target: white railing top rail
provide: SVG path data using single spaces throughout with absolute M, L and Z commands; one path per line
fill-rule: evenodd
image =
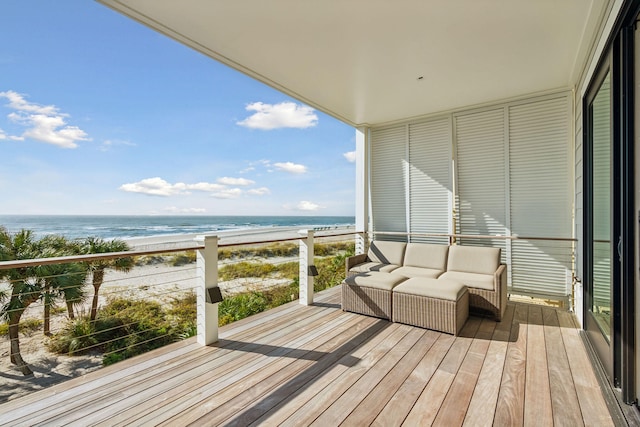
M 203 249 L 204 245 L 194 240 L 193 245 L 176 247 L 159 247 L 155 249 L 133 250 L 122 252 L 118 252 L 78 255 L 22 260 L 4 261 L 0 262 L 0 270 L 32 267 L 42 265 L 48 265 L 81 262 L 89 262 L 129 257 L 182 252 Z M 301 237 L 292 237 L 288 238 L 250 241 L 246 242 L 226 243 L 222 242 L 218 244 L 219 248 L 227 247 L 242 246 L 299 241 Z M 314 238 L 318 239 L 346 236 L 354 235 L 355 232 L 323 234 Z

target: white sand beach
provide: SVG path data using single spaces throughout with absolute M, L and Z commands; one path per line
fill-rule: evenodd
M 0 338 L 0 403 L 4 402 L 77 376 L 83 375 L 101 367 L 101 356 L 96 354 L 75 356 L 56 355 L 48 352 L 45 346 L 46 336 L 39 330 L 26 335 L 21 333 L 20 340 L 22 356 L 35 373 L 32 377 L 24 377 L 10 362 L 9 357 L 10 349 L 8 336 Z M 176 296 L 194 289 L 196 285 L 196 265 L 192 264 L 174 267 L 162 262 L 154 264 L 138 266 L 127 273 L 112 271 L 106 271 L 105 280 L 100 292 L 100 304 L 104 304 L 107 298 L 114 295 L 130 298 L 149 298 L 166 303 Z M 222 232 L 218 234 L 220 246 L 299 238 L 299 229 L 290 227 L 274 227 L 257 229 Z M 175 249 L 194 246 L 197 235 L 173 235 L 132 239 L 126 240 L 132 250 L 139 251 L 161 249 Z M 287 279 L 259 279 L 244 278 L 236 280 L 218 283 L 224 294 L 228 295 L 252 289 L 262 289 L 289 283 Z M 333 234 L 354 233 L 353 227 L 317 230 L 314 234 L 319 237 Z M 23 319 L 28 317 L 41 318 L 43 310 L 41 302 L 32 305 L 24 315 Z M 52 331 L 62 328 L 67 316 L 62 314 L 52 319 Z M 341 236 L 319 240 L 323 241 L 350 240 L 351 236 Z M 90 305 L 90 297 L 79 311 L 88 313 Z M 289 260 L 280 258 L 271 258 L 262 260 L 275 263 Z
M 250 229 L 222 231 L 206 235 L 217 235 L 219 238 L 219 245 L 243 244 L 288 239 L 296 239 L 300 237 L 301 228 L 297 227 L 263 227 Z M 196 234 L 182 234 L 178 235 L 165 235 L 149 237 L 131 238 L 125 240 L 133 250 L 151 250 L 161 248 L 173 249 L 193 246 L 200 235 Z M 314 236 L 320 238 L 334 234 L 350 233 L 354 233 L 356 227 L 352 226 L 346 227 L 327 227 L 319 228 L 314 230 Z

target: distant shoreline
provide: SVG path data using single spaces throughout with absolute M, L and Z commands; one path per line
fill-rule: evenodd
M 291 239 L 300 237 L 299 231 L 306 229 L 302 227 L 282 226 L 284 227 L 261 227 L 249 229 L 227 230 L 208 233 L 196 233 L 164 235 L 151 236 L 122 239 L 129 245 L 132 250 L 142 250 L 163 248 L 172 249 L 193 246 L 197 237 L 204 235 L 215 235 L 219 237 L 219 245 L 257 243 L 267 241 Z M 336 226 L 332 227 L 317 227 L 320 229 L 314 232 L 314 236 L 319 237 L 335 234 L 350 233 L 355 233 L 355 226 Z

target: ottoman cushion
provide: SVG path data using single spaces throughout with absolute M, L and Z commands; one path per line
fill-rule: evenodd
M 342 310 L 391 320 L 392 316 L 392 292 L 393 288 L 406 279 L 402 276 L 396 276 L 390 273 L 376 272 L 367 272 L 346 278 L 342 285 Z
M 427 278 L 411 278 L 396 286 L 392 292 L 392 321 L 457 335 L 461 330 L 468 317 L 469 307 L 469 293 L 467 287 L 462 283 L 453 281 Z
M 397 276 L 392 274 L 380 272 L 368 272 L 349 277 L 344 280 L 349 286 L 357 286 L 366 287 L 390 291 L 400 283 L 406 280 L 406 278 L 402 276 Z
M 467 290 L 464 284 L 452 280 L 421 278 L 411 278 L 393 288 L 397 292 L 419 296 L 423 296 L 452 301 L 457 301 Z

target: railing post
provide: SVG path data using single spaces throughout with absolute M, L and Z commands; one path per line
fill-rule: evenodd
M 367 247 L 367 243 L 366 232 L 356 232 L 355 235 L 355 255 L 367 253 L 368 248 Z
M 314 265 L 314 234 L 313 230 L 301 230 L 297 233 L 301 236 L 300 240 L 299 255 L 299 300 L 301 305 L 309 305 L 313 304 L 314 292 L 314 277 L 310 274 L 309 267 Z
M 208 235 L 206 236 L 197 236 L 196 241 L 204 243 L 204 248 L 197 250 L 197 272 L 196 276 L 197 284 L 197 340 L 200 345 L 208 345 L 218 341 L 218 303 L 206 303 L 207 288 L 213 288 L 218 286 L 218 237 L 214 235 Z

